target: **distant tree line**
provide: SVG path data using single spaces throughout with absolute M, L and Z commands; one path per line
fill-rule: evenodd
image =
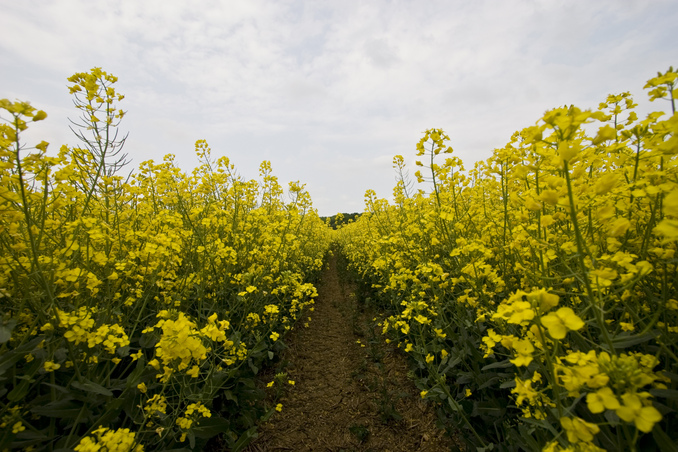
M 331 228 L 336 230 L 339 226 L 347 224 L 356 220 L 361 214 L 356 212 L 354 213 L 339 213 L 330 217 L 320 217 L 323 221 L 331 227 Z

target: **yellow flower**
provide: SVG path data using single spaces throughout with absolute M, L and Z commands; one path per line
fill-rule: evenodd
M 74 449 L 77 452 L 85 452 L 108 451 L 143 452 L 143 446 L 138 444 L 135 446 L 136 441 L 135 437 L 136 435 L 126 428 L 125 429 L 111 430 L 107 428 L 101 427 L 91 432 L 96 436 L 87 436 L 83 438 Z
M 622 218 L 618 218 L 609 225 L 608 230 L 608 235 L 612 237 L 618 237 L 626 233 L 629 228 L 631 224 L 627 218 L 620 217 Z
M 678 218 L 678 188 L 674 187 L 672 191 L 664 197 L 663 203 L 662 205 L 664 213 L 667 215 Z
M 427 390 L 422 390 L 420 393 L 420 397 L 423 399 L 427 397 L 425 396 L 429 393 L 428 392 Z
M 41 110 L 38 110 L 33 117 L 33 121 L 35 122 L 36 121 L 44 120 L 47 116 L 46 112 Z
M 275 411 L 281 412 L 283 408 L 283 405 L 279 403 L 280 404 L 277 404 L 275 409 L 277 410 Z
M 540 289 L 535 291 L 534 291 L 527 294 L 527 299 L 537 305 L 542 313 L 546 312 L 558 305 L 559 301 L 559 296 L 557 295 L 548 293 L 545 289 Z
M 543 205 L 532 198 L 528 197 L 525 201 L 525 207 L 529 210 L 534 211 L 538 211 L 542 209 Z
M 279 313 L 279 309 L 277 305 L 268 305 L 264 306 L 264 313 L 270 315 L 274 315 Z
M 190 429 L 191 425 L 193 424 L 193 420 L 185 417 L 179 417 L 176 422 L 176 423 L 182 430 L 186 430 Z M 183 439 L 182 442 L 184 441 Z
M 623 420 L 627 422 L 633 422 L 638 430 L 647 433 L 651 431 L 655 423 L 659 422 L 662 418 L 661 413 L 651 405 L 643 406 L 640 397 L 636 394 L 625 393 L 622 397 L 623 405 L 616 409 L 616 414 Z
M 568 438 L 571 443 L 576 443 L 581 441 L 586 442 L 591 442 L 596 434 L 600 431 L 599 427 L 595 424 L 587 422 L 582 419 L 577 417 L 573 418 L 567 417 L 563 417 L 559 420 L 564 429 L 565 428 Z
M 61 366 L 60 364 L 52 362 L 53 361 L 46 361 L 44 364 L 44 368 L 46 372 L 52 372 L 59 369 Z
M 200 332 L 196 328 L 196 324 L 186 316 L 183 312 L 179 312 L 176 316 L 176 320 L 168 318 L 159 321 L 155 326 L 162 329 L 163 333 L 159 341 L 156 345 L 156 357 L 160 359 L 165 366 L 170 366 L 178 362 L 179 370 L 188 367 L 193 359 L 199 363 L 206 358 L 207 352 L 207 348 L 203 345 Z M 162 317 L 175 316 L 171 313 L 161 313 L 157 316 Z M 156 359 L 148 363 L 157 369 L 154 363 Z
M 137 387 L 140 391 L 141 393 L 145 394 L 147 391 L 147 386 L 143 382 L 139 384 L 138 383 Z
M 560 198 L 560 193 L 556 190 L 543 190 L 540 194 L 539 196 L 540 200 L 549 204 L 553 206 L 557 205 Z
M 598 219 L 598 220 L 603 221 L 608 219 L 614 216 L 615 212 L 615 207 L 612 205 L 606 205 L 596 210 L 596 215 Z
M 524 366 L 528 366 L 533 360 L 532 356 L 532 352 L 534 352 L 534 347 L 529 340 L 520 339 L 513 342 L 512 347 L 517 353 L 517 356 L 509 361 L 518 367 Z
M 515 379 L 516 384 L 515 388 L 511 389 L 511 393 L 517 394 L 516 403 L 518 406 L 522 405 L 526 398 L 530 402 L 538 397 L 538 392 L 533 389 L 532 386 L 533 381 L 529 379 L 527 380 L 523 380 L 517 377 Z
M 144 411 L 145 411 L 150 415 L 154 415 L 156 412 L 164 414 L 166 413 L 167 403 L 166 398 L 156 393 L 152 398 L 147 401 L 147 405 L 144 407 Z
M 193 378 L 197 378 L 199 375 L 200 368 L 196 365 L 194 365 L 190 370 L 185 373 Z
M 270 336 L 270 337 L 274 342 L 278 340 L 279 336 L 279 333 L 275 332 L 272 332 Z
M 12 428 L 12 433 L 15 434 L 25 430 L 25 426 L 23 426 L 22 422 L 19 421 L 14 424 Z
M 676 220 L 665 218 L 655 227 L 654 232 L 655 234 L 663 236 L 665 242 L 678 241 L 678 220 Z
M 199 402 L 195 403 L 189 404 L 186 410 L 186 415 L 192 415 L 195 413 L 200 416 L 210 418 L 211 414 L 210 410 L 201 403 Z
M 603 142 L 615 139 L 617 133 L 615 128 L 609 125 L 604 125 L 606 126 L 601 127 L 598 132 L 596 136 L 592 141 L 592 144 L 597 145 Z
M 558 146 L 558 153 L 562 160 L 566 162 L 570 160 L 575 157 L 580 150 L 579 145 L 571 142 L 565 141 L 561 141 Z
M 620 406 L 618 399 L 609 387 L 604 387 L 593 393 L 587 394 L 586 400 L 589 410 L 593 413 L 600 413 L 608 409 L 617 410 Z
M 634 331 L 635 329 L 634 325 L 632 323 L 626 322 L 620 322 L 620 325 L 623 331 Z
M 430 363 L 434 361 L 434 357 L 433 355 L 429 353 L 426 357 L 425 359 L 426 363 Z
M 568 330 L 576 330 L 580 329 L 584 326 L 584 322 L 577 316 L 571 308 L 567 307 L 563 307 L 554 312 L 550 313 L 541 318 L 542 325 L 547 328 L 550 335 L 555 339 L 564 339 Z
M 416 320 L 416 321 L 422 324 L 427 324 L 431 322 L 428 318 L 420 314 L 413 318 Z
M 516 301 L 499 305 L 495 314 L 493 314 L 492 318 L 503 318 L 509 323 L 522 325 L 526 325 L 531 320 L 535 317 L 535 313 L 530 302 L 521 300 L 522 295 L 526 294 L 523 292 L 518 292 L 510 298 Z
M 502 336 L 498 334 L 491 328 L 487 330 L 487 335 L 482 338 L 483 345 L 480 346 L 481 350 L 485 350 L 484 358 L 488 357 L 493 353 L 493 349 L 496 345 L 502 341 Z

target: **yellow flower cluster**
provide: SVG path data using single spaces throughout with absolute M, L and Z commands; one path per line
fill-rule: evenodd
M 136 430 L 136 443 L 162 451 L 183 434 L 193 437 L 185 419 L 178 425 L 179 412 L 193 404 L 193 415 L 206 412 L 219 397 L 222 410 L 208 412 L 229 429 L 227 439 L 242 435 L 240 417 L 255 416 L 256 402 L 244 408 L 237 401 L 260 368 L 276 354 L 287 331 L 293 328 L 318 293 L 309 281 L 322 266 L 332 233 L 318 215 L 304 186 L 294 181 L 285 191 L 273 174 L 270 162 L 262 161 L 258 179 L 244 179 L 226 157 L 215 158 L 204 139 L 194 144 L 199 166 L 187 173 L 177 167 L 171 154 L 161 162 L 145 161 L 129 173 L 121 128 L 123 95 L 116 92 L 116 77 L 98 68 L 69 77 L 69 88 L 80 117 L 72 125 L 81 146 L 63 146 L 48 155 L 46 141 L 33 146 L 23 140 L 29 124 L 46 119 L 46 114 L 21 101 L 0 100 L 0 348 L 6 378 L 0 382 L 0 420 L 20 399 L 26 412 L 37 413 L 6 425 L 17 432 L 0 438 L 0 450 L 20 447 L 23 428 L 48 443 L 71 449 L 88 430 L 82 418 L 115 420 L 115 425 Z M 101 441 L 122 433 L 102 427 L 77 447 L 106 449 Z
M 53 323 L 45 323 L 41 328 L 42 331 L 48 332 L 55 331 L 54 325 L 57 325 L 57 334 L 62 334 L 65 339 L 77 346 L 82 343 L 86 344 L 89 349 L 94 349 L 97 345 L 102 345 L 104 350 L 110 355 L 115 355 L 117 350 L 130 344 L 129 338 L 126 333 L 123 327 L 118 324 L 102 324 L 95 329 L 95 321 L 93 317 L 97 312 L 96 308 L 81 307 L 76 311 L 66 312 L 56 308 Z M 50 366 L 54 369 L 54 364 Z M 60 366 L 56 364 L 57 368 Z
M 92 432 L 95 436 L 87 436 L 83 438 L 74 449 L 77 452 L 143 452 L 144 448 L 142 445 L 136 443 L 135 438 L 135 433 L 130 432 L 130 430 L 125 428 L 116 430 L 111 430 L 107 428 L 100 427 Z
M 149 363 L 156 368 L 163 366 L 163 373 L 157 376 L 163 381 L 167 381 L 174 371 L 184 371 L 194 364 L 186 374 L 194 378 L 198 376 L 200 366 L 207 358 L 208 348 L 203 343 L 206 338 L 214 342 L 223 342 L 226 349 L 230 351 L 233 345 L 232 341 L 227 340 L 225 332 L 229 327 L 229 321 L 216 322 L 218 316 L 214 314 L 208 318 L 208 324 L 198 331 L 196 323 L 192 321 L 182 312 L 164 310 L 156 315 L 161 318 L 154 326 L 144 329 L 142 333 L 149 333 L 157 328 L 162 330 L 162 334 L 155 348 L 155 354 L 156 358 Z
M 167 400 L 165 397 L 158 394 L 156 394 L 149 398 L 144 407 L 144 411 L 149 415 L 165 414 L 167 409 Z M 147 391 L 141 391 L 145 393 Z
M 467 172 L 449 145 L 449 137 L 440 129 L 428 130 L 417 144 L 417 180 L 428 188 L 414 191 L 402 156 L 393 158 L 398 177 L 393 204 L 367 191 L 363 216 L 338 231 L 342 248 L 352 267 L 386 309 L 382 332 L 418 362 L 418 385 L 427 399 L 444 405 L 476 448 L 507 441 L 516 449 L 575 450 L 636 450 L 641 441 L 678 442 L 670 417 L 678 407 L 675 396 L 678 361 L 677 263 L 678 231 L 678 117 L 675 110 L 677 72 L 672 68 L 647 82 L 651 100 L 662 99 L 671 106 L 671 114 L 655 112 L 640 120 L 634 111 L 636 105 L 629 93 L 611 95 L 593 111 L 570 106 L 550 110 L 534 125 L 515 133 L 508 144 Z M 497 401 L 508 397 L 516 403 L 508 406 Z
M 210 410 L 200 403 L 199 403 L 194 403 L 187 406 L 183 416 L 177 419 L 177 425 L 183 430 L 189 430 L 194 423 L 198 423 L 200 418 L 203 417 L 208 418 L 212 416 Z M 183 433 L 180 439 L 181 443 L 186 440 L 186 433 Z

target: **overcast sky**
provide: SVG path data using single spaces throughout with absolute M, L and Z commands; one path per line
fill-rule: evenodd
M 281 183 L 299 180 L 306 186 L 320 215 L 362 211 L 365 190 L 374 189 L 380 197 L 391 198 L 395 177 L 391 162 L 394 155 L 402 154 L 410 164 L 414 160 L 416 143 L 427 128 L 443 128 L 450 136 L 452 146 L 468 167 L 506 143 L 513 132 L 535 123 L 545 110 L 566 104 L 593 109 L 609 94 L 631 91 L 639 105 L 640 117 L 656 109 L 667 111 L 667 105 L 649 102 L 642 88 L 646 80 L 678 62 L 675 31 L 678 24 L 678 0 L 599 0 L 391 1 L 383 0 L 297 1 L 53 0 L 0 0 L 0 98 L 25 100 L 48 112 L 48 120 L 33 125 L 30 139 L 49 141 L 54 152 L 63 144 L 77 145 L 66 118 L 77 118 L 65 78 L 98 66 L 119 77 L 116 89 L 127 96 L 120 105 L 128 113 L 120 127 L 130 135 L 125 148 L 135 165 L 173 153 L 180 168 L 190 172 L 197 164 L 193 146 L 197 139 L 207 139 L 216 157 L 226 155 L 244 178 L 257 178 L 260 161 L 269 159 Z

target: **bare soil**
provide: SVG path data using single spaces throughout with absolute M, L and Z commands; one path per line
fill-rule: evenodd
M 318 289 L 319 293 L 308 329 L 300 325 L 286 339 L 289 348 L 285 351 L 282 363 L 288 379 L 295 381 L 294 385 L 285 384 L 285 393 L 279 401 L 284 406 L 280 413 L 276 412 L 270 420 L 259 427 L 259 435 L 245 450 L 249 452 L 276 451 L 437 451 L 456 450 L 459 445 L 436 426 L 436 418 L 432 408 L 421 399 L 411 380 L 407 378 L 408 366 L 406 360 L 395 348 L 384 343 L 370 312 L 359 306 L 350 283 L 340 280 L 337 268 L 337 257 L 332 257 L 322 275 Z M 274 375 L 264 375 L 263 384 Z

